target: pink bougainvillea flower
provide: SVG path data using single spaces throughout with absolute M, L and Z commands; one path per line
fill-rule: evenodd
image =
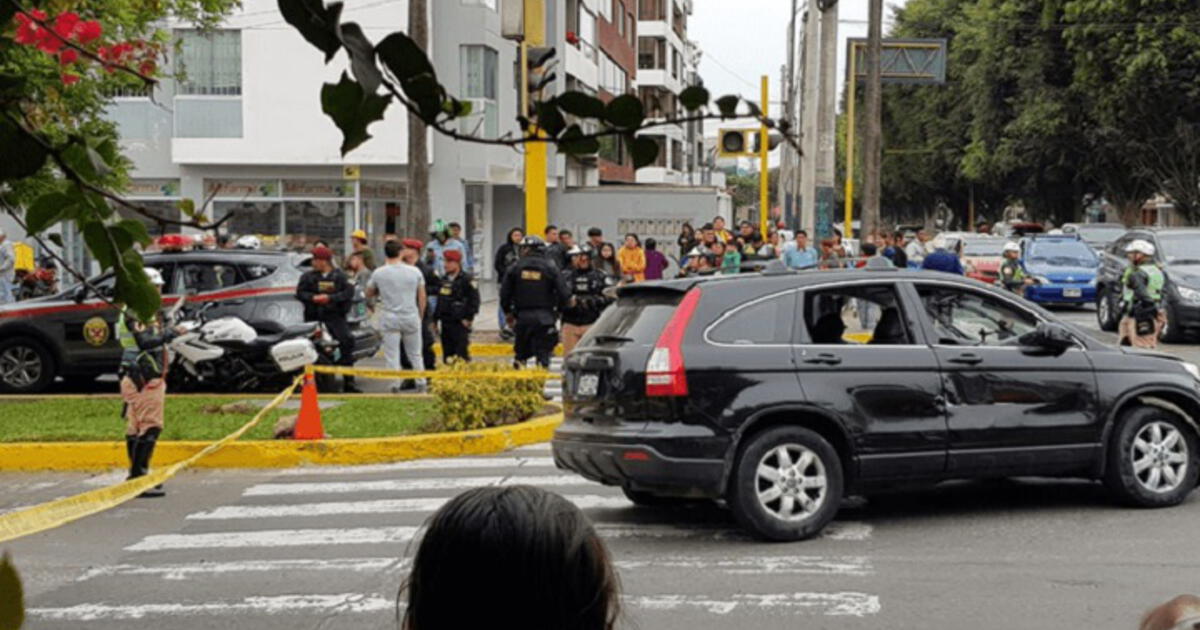
M 82 78 L 78 75 L 69 73 L 63 73 L 61 76 L 62 83 L 69 86 L 79 81 Z
M 59 53 L 59 60 L 61 65 L 66 66 L 76 62 L 79 57 L 78 53 L 73 49 L 65 49 Z
M 102 36 L 103 30 L 101 24 L 97 21 L 88 21 L 80 24 L 77 28 L 76 32 L 78 41 L 83 44 L 89 43 L 98 39 Z

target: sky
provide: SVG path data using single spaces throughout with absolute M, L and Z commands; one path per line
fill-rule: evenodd
M 768 75 L 771 100 L 775 101 L 781 94 L 781 68 L 787 60 L 787 32 L 790 18 L 791 0 L 693 0 L 693 14 L 689 22 L 689 38 L 697 42 L 703 53 L 699 69 L 702 78 L 714 97 L 733 93 L 759 101 L 761 75 Z M 846 37 L 866 37 L 868 0 L 839 0 L 839 52 L 838 77 L 845 77 Z M 892 15 L 893 7 L 903 6 L 907 0 L 884 0 L 885 34 Z M 778 111 L 779 104 L 773 101 L 771 116 Z M 802 11 L 807 0 L 799 0 L 799 5 Z M 839 87 L 845 82 L 839 79 Z

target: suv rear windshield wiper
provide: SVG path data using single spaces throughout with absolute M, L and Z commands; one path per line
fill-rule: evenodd
M 622 336 L 601 334 L 594 337 L 594 341 L 602 343 L 626 343 L 635 341 L 634 339 Z

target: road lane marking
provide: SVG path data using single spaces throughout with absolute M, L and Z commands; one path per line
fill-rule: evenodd
M 62 607 L 38 607 L 27 610 L 28 617 L 44 620 L 81 622 L 127 620 L 168 617 L 224 616 L 318 614 L 389 614 L 397 609 L 396 598 L 377 594 L 342 593 L 338 594 L 266 596 L 247 597 L 243 599 L 194 603 L 161 603 L 126 605 L 91 603 Z M 649 611 L 673 612 L 683 609 L 696 609 L 715 615 L 726 615 L 736 612 L 788 612 L 798 615 L 852 616 L 863 617 L 880 613 L 879 596 L 855 592 L 820 593 L 812 592 L 770 594 L 737 594 L 727 598 L 678 594 L 628 595 L 621 597 L 624 605 Z
M 277 505 L 241 505 L 223 506 L 207 511 L 190 514 L 186 518 L 192 520 L 224 520 L 295 517 L 319 517 L 335 515 L 366 514 L 427 513 L 436 511 L 449 501 L 450 497 L 415 498 L 344 502 L 329 502 Z M 582 509 L 603 508 L 628 508 L 633 506 L 632 502 L 620 495 L 607 496 L 595 495 L 565 495 L 566 499 Z
M 732 526 L 726 527 L 717 526 L 707 527 L 685 527 L 667 524 L 596 523 L 595 528 L 604 538 L 670 538 L 722 540 L 731 539 L 748 539 L 749 535 Z M 830 523 L 819 535 L 819 538 L 837 541 L 864 541 L 871 537 L 872 527 L 866 524 L 852 522 Z
M 691 595 L 655 595 L 626 597 L 625 603 L 634 607 L 657 611 L 674 611 L 691 608 L 718 615 L 730 614 L 736 610 L 783 609 L 796 613 L 832 616 L 853 616 L 862 617 L 879 613 L 881 606 L 878 596 L 855 592 L 824 593 L 799 592 L 775 594 L 737 594 L 725 599 Z
M 239 573 L 271 573 L 289 571 L 334 571 L 375 573 L 384 571 L 394 566 L 398 568 L 403 564 L 397 558 L 338 558 L 331 559 L 254 560 L 226 562 L 207 562 L 194 564 L 145 565 L 121 564 L 90 569 L 75 581 L 80 582 L 103 577 L 129 577 L 144 576 L 167 580 L 182 580 Z
M 354 593 L 324 595 L 290 595 L 267 597 L 247 597 L 241 600 L 198 603 L 172 603 L 129 605 L 95 604 L 82 604 L 66 607 L 31 608 L 27 612 L 30 617 L 47 620 L 66 621 L 131 620 L 165 616 L 230 615 L 262 614 L 271 615 L 322 612 L 333 613 L 382 613 L 394 610 L 396 604 L 395 599 L 376 595 L 370 596 Z
M 551 475 L 547 476 L 490 476 L 362 481 L 350 482 L 268 483 L 251 486 L 243 492 L 243 496 L 271 496 L 317 494 L 343 494 L 359 492 L 396 492 L 442 490 L 463 490 L 485 486 L 529 485 L 543 487 L 584 486 L 596 486 L 600 485 L 576 475 Z
M 443 470 L 464 469 L 554 467 L 554 460 L 549 457 L 465 457 L 457 458 L 414 460 L 394 463 L 354 466 L 308 467 L 295 468 L 280 471 L 279 476 L 336 475 L 343 475 L 424 470 Z
M 733 575 L 829 575 L 866 576 L 874 574 L 874 568 L 867 557 L 775 556 L 714 557 L 690 556 L 652 557 L 644 560 L 620 560 L 613 562 L 620 570 L 657 569 L 698 569 L 708 571 L 718 571 Z
M 397 527 L 323 528 L 303 529 L 212 532 L 204 533 L 151 535 L 132 545 L 125 547 L 125 551 L 149 551 L 232 548 L 274 548 L 303 546 L 408 543 L 416 537 L 420 528 L 413 526 Z M 744 540 L 748 536 L 733 527 L 712 527 L 690 528 L 660 524 L 596 523 L 595 528 L 602 537 L 608 539 L 681 539 Z M 821 537 L 834 540 L 846 540 L 837 537 L 838 527 L 831 526 Z M 857 526 L 862 524 L 833 524 Z
M 411 541 L 419 529 L 413 525 L 392 527 L 277 530 L 216 532 L 212 533 L 151 535 L 132 545 L 125 547 L 125 551 L 149 551 L 230 548 L 260 548 L 335 545 L 403 543 Z

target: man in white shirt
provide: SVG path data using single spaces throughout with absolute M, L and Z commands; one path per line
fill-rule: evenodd
M 367 297 L 378 298 L 377 307 L 379 327 L 382 333 L 385 358 L 388 370 L 400 370 L 400 346 L 413 366 L 423 365 L 422 352 L 422 322 L 421 315 L 425 310 L 427 302 L 424 276 L 416 267 L 401 261 L 402 246 L 400 242 L 390 241 L 385 246 L 386 264 L 378 268 L 372 274 L 366 290 Z M 417 391 L 422 392 L 426 390 L 425 379 L 417 379 Z M 394 394 L 400 391 L 403 380 L 396 380 L 391 389 Z M 414 244 L 419 253 L 422 244 L 418 241 Z M 407 241 L 402 247 L 412 247 Z
M 932 252 L 929 233 L 923 229 L 917 232 L 916 237 L 905 246 L 905 251 L 909 263 L 915 263 L 920 264 L 928 253 Z
M 13 289 L 15 265 L 16 259 L 13 245 L 8 240 L 4 231 L 0 228 L 0 305 L 11 303 L 15 301 Z

